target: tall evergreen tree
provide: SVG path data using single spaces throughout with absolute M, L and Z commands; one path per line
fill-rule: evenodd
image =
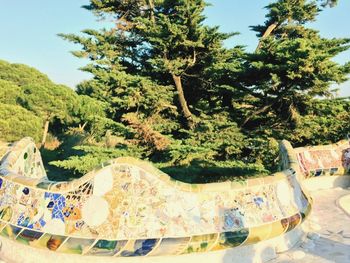
M 90 0 L 90 4 L 85 6 L 99 17 L 114 21 L 112 28 L 100 30 L 85 30 L 83 35 L 60 35 L 82 46 L 82 51 L 73 52 L 75 56 L 88 58 L 91 63 L 82 69 L 93 74 L 93 78 L 80 84 L 77 92 L 97 99 L 107 104 L 108 114 L 114 121 L 123 122 L 134 134 L 124 140 L 142 150 L 142 157 L 172 165 L 189 165 L 197 159 L 211 165 L 236 165 L 235 159 L 244 160 L 248 163 L 264 163 L 269 169 L 274 167 L 273 161 L 276 157 L 278 139 L 293 128 L 294 132 L 311 122 L 298 122 L 300 114 L 312 118 L 310 109 L 315 97 L 331 95 L 331 84 L 344 82 L 350 69 L 349 64 L 339 65 L 333 61 L 334 56 L 349 48 L 349 39 L 323 39 L 318 32 L 305 26 L 314 20 L 322 9 L 338 2 L 322 0 L 277 0 L 267 6 L 268 12 L 265 24 L 253 27 L 260 39 L 256 52 L 246 53 L 242 47 L 225 48 L 222 42 L 235 34 L 222 34 L 217 27 L 205 26 L 203 12 L 206 5 L 204 0 Z M 311 138 L 292 137 L 293 141 L 304 142 Z M 313 127 L 323 122 L 315 121 Z
M 81 69 L 92 74 L 93 78 L 79 84 L 77 88 L 77 92 L 94 98 L 107 103 L 108 116 L 116 121 L 121 121 L 124 114 L 136 111 L 139 115 L 147 117 L 157 111 L 161 111 L 168 108 L 171 103 L 171 92 L 169 87 L 160 85 L 153 81 L 147 77 L 137 73 L 140 66 L 136 58 L 138 54 L 135 50 L 139 41 L 134 37 L 126 35 L 124 30 L 114 28 L 110 30 L 103 30 L 99 31 L 93 30 L 84 30 L 85 36 L 79 36 L 71 34 L 65 35 L 61 35 L 66 39 L 82 45 L 82 51 L 72 52 L 76 57 L 86 57 L 90 59 L 91 63 Z
M 119 94 L 114 91 L 120 81 L 131 91 L 137 88 L 138 83 L 144 83 L 147 78 L 149 92 L 156 92 L 159 97 L 166 93 L 177 96 L 176 100 L 179 107 L 179 114 L 183 116 L 187 127 L 193 128 L 194 124 L 192 109 L 195 104 L 203 98 L 211 101 L 210 90 L 216 84 L 212 83 L 213 74 L 212 70 L 225 60 L 232 60 L 232 52 L 223 48 L 223 41 L 234 34 L 220 34 L 217 27 L 203 26 L 204 17 L 203 13 L 206 3 L 202 0 L 190 0 L 172 1 L 168 0 L 156 1 L 123 1 L 117 0 L 105 1 L 93 0 L 86 8 L 92 11 L 99 16 L 113 16 L 116 20 L 116 26 L 111 30 L 104 30 L 98 31 L 88 30 L 84 31 L 85 37 L 73 35 L 61 35 L 66 39 L 82 45 L 83 51 L 73 53 L 80 57 L 88 57 L 93 63 L 83 69 L 93 74 L 94 79 L 79 86 L 77 90 L 81 93 L 93 96 L 102 100 L 108 100 L 116 111 L 126 113 L 125 109 L 119 105 L 113 105 L 112 101 L 127 101 L 125 97 L 121 99 Z M 171 92 L 166 87 L 171 86 L 175 87 L 176 93 Z M 130 98 L 133 94 L 127 92 L 126 96 Z M 217 74 L 221 71 L 217 70 Z
M 246 70 L 243 77 L 244 85 L 254 91 L 258 98 L 254 111 L 249 111 L 243 123 L 245 125 L 256 116 L 265 115 L 269 112 L 277 117 L 273 121 L 284 120 L 289 120 L 293 123 L 297 121 L 299 114 L 312 98 L 331 95 L 331 85 L 335 83 L 341 83 L 347 80 L 347 75 L 350 71 L 350 63 L 343 65 L 334 62 L 333 58 L 350 47 L 350 39 L 327 39 L 320 36 L 319 32 L 305 26 L 306 22 L 314 21 L 320 10 L 315 1 L 297 0 L 279 0 L 267 6 L 268 11 L 266 24 L 252 27 L 260 38 L 260 42 L 255 52 L 247 56 Z

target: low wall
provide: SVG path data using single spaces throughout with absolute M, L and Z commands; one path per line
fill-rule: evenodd
M 47 178 L 46 174 L 41 157 L 40 153 L 32 139 L 28 137 L 21 140 L 15 143 L 11 146 L 11 150 L 3 157 L 2 162 L 0 168 L 0 174 L 4 176 L 11 174 L 15 174 L 18 176 L 23 176 L 29 178 L 34 178 L 38 179 Z
M 254 245 L 241 246 L 241 247 L 202 253 L 195 253 L 173 256 L 162 256 L 154 257 L 150 256 L 144 257 L 112 257 L 90 256 L 84 256 L 73 254 L 69 254 L 47 251 L 20 244 L 17 242 L 0 237 L 1 248 L 0 253 L 0 258 L 7 263 L 23 262 L 28 263 L 66 262 L 73 263 L 193 263 L 197 262 L 206 263 L 230 263 L 234 262 L 245 263 L 259 263 L 268 261 L 277 257 L 276 253 L 284 251 L 295 245 L 306 234 L 298 227 L 282 236 L 260 242 Z
M 343 176 L 345 175 L 349 175 L 350 169 L 350 142 L 345 140 L 339 142 L 334 144 L 326 145 L 293 148 L 289 142 L 285 140 L 283 140 L 280 145 L 280 166 L 282 170 L 289 167 L 296 171 L 298 179 L 305 191 L 313 191 L 322 189 L 326 189 L 338 187 L 347 187 L 350 185 L 349 180 L 349 176 Z
M 2 160 L 2 159 L 5 155 L 7 152 L 10 146 L 8 143 L 3 143 L 5 142 L 0 141 L 0 160 Z
M 110 257 L 128 258 L 140 256 L 152 258 L 179 255 L 187 255 L 191 259 L 193 253 L 202 252 L 206 255 L 215 255 L 224 259 L 226 253 L 241 257 L 240 252 L 256 250 L 261 258 L 271 257 L 277 246 L 276 239 L 285 244 L 285 249 L 296 243 L 302 234 L 300 226 L 311 210 L 311 204 L 306 191 L 300 183 L 307 176 L 300 173 L 300 162 L 296 151 L 286 142 L 281 143 L 281 166 L 285 171 L 263 178 L 251 179 L 241 182 L 230 182 L 206 184 L 188 184 L 176 181 L 146 162 L 131 158 L 121 158 L 108 162 L 79 179 L 63 183 L 48 181 L 41 170 L 42 164 L 39 153 L 33 150 L 32 142 L 26 139 L 16 144 L 1 166 L 0 189 L 0 236 L 20 243 L 26 249 L 41 250 L 43 255 L 59 255 L 64 258 L 62 253 L 84 255 L 84 257 L 71 257 L 87 262 L 88 258 L 101 257 L 105 260 Z M 35 162 L 35 169 L 25 169 L 27 160 Z M 8 258 L 9 250 L 4 249 L 2 253 Z M 33 153 L 33 157 L 28 158 L 28 151 Z M 233 247 L 240 247 L 234 251 L 229 249 Z
M 293 148 L 288 141 L 285 140 L 281 142 L 280 150 L 281 168 L 286 168 L 291 167 L 301 176 L 301 180 L 308 178 L 324 176 L 337 176 L 348 175 L 350 171 L 350 142 L 344 140 L 334 144 L 307 147 Z

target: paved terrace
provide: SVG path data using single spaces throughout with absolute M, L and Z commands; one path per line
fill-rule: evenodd
M 350 262 L 350 216 L 345 212 L 348 208 L 346 207 L 342 208 L 343 205 L 350 207 L 350 198 L 345 198 L 343 197 L 350 194 L 350 189 L 335 188 L 335 189 L 322 190 L 313 192 L 312 195 L 314 202 L 313 210 L 309 220 L 308 227 L 309 233 L 307 238 L 298 246 L 282 254 L 280 254 L 276 260 L 270 261 L 272 263 L 297 263 L 301 262 L 306 263 L 346 263 Z

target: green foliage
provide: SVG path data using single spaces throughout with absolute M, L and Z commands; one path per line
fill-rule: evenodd
M 121 125 L 115 123 L 106 117 L 107 105 L 99 101 L 87 96 L 80 96 L 73 90 L 65 86 L 52 83 L 45 75 L 34 69 L 24 65 L 12 64 L 4 61 L 0 61 L 0 102 L 7 104 L 16 105 L 25 109 L 36 116 L 41 119 L 41 126 L 45 121 L 49 121 L 56 134 L 63 132 L 74 126 L 82 129 L 99 138 L 103 137 L 107 129 Z M 36 134 L 34 137 L 39 138 Z
M 205 47 L 203 41 L 206 32 L 205 28 L 202 24 L 205 18 L 203 12 L 206 5 L 204 1 L 200 0 L 185 0 L 177 1 L 166 0 L 158 2 L 155 11 L 155 19 L 150 19 L 147 17 L 139 17 L 132 19 L 136 21 L 136 32 L 147 41 L 150 46 L 150 52 L 152 52 L 150 59 L 155 68 L 161 71 L 174 74 L 179 76 L 196 64 L 197 52 Z
M 10 81 L 19 86 L 21 86 L 29 84 L 44 84 L 51 83 L 51 82 L 47 76 L 35 69 L 26 65 L 20 64 L 12 64 L 2 60 L 0 60 L 0 79 Z
M 87 122 L 92 122 L 95 117 L 97 116 L 101 117 L 105 117 L 106 115 L 107 106 L 106 104 L 102 102 L 85 95 L 80 95 L 82 96 L 77 97 L 79 101 L 77 105 L 71 110 L 74 110 L 74 114 L 81 120 L 83 120 Z
M 109 130 L 114 136 L 127 137 L 129 133 L 130 135 L 131 133 L 130 128 L 121 123 L 113 121 L 113 120 L 108 118 L 95 116 L 91 123 L 89 130 L 90 135 L 92 136 L 98 141 L 104 140 L 106 134 Z
M 123 64 L 128 58 L 123 58 L 121 54 L 126 50 L 127 40 L 119 44 L 123 46 L 116 45 L 116 42 L 120 42 L 121 35 L 112 36 L 110 32 L 104 31 L 105 35 L 95 31 L 90 30 L 85 32 L 89 38 L 78 37 L 74 35 L 61 35 L 67 39 L 79 43 L 83 46 L 83 51 L 74 53 L 76 56 L 81 57 L 88 56 L 93 62 L 82 69 L 94 75 L 92 80 L 85 81 L 78 85 L 77 90 L 79 94 L 87 95 L 107 104 L 106 108 L 107 116 L 116 121 L 120 121 L 123 115 L 131 112 L 135 112 L 145 116 L 149 116 L 153 113 L 162 111 L 171 105 L 171 91 L 169 87 L 160 85 L 145 77 L 132 75 L 125 71 Z
M 13 105 L 4 104 L 0 103 L 0 140 L 11 142 L 16 141 L 28 136 L 32 137 L 36 141 L 38 141 L 41 135 L 42 131 L 42 120 L 38 117 L 37 117 L 32 113 L 26 110 L 19 106 Z
M 14 108 L 18 133 L 35 133 L 38 121 L 50 121 L 51 133 L 63 143 L 55 150 L 43 149 L 43 155 L 53 179 L 63 179 L 79 176 L 89 171 L 102 162 L 122 156 L 131 156 L 151 161 L 158 167 L 175 178 L 187 182 L 209 182 L 227 180 L 240 180 L 247 177 L 261 176 L 277 170 L 278 140 L 288 139 L 296 146 L 334 142 L 349 134 L 350 99 L 332 99 L 332 84 L 345 82 L 350 72 L 350 62 L 343 65 L 334 62 L 334 57 L 349 49 L 350 39 L 328 39 L 321 36 L 319 32 L 308 27 L 324 8 L 335 5 L 337 1 L 277 0 L 267 5 L 266 22 L 252 28 L 260 39 L 255 53 L 247 53 L 243 46 L 225 47 L 223 42 L 236 34 L 221 33 L 218 27 L 206 26 L 203 12 L 206 6 L 205 0 L 135 0 L 131 1 L 113 0 L 91 0 L 85 7 L 101 18 L 113 18 L 115 25 L 110 28 L 99 30 L 86 29 L 81 35 L 59 34 L 63 38 L 81 46 L 81 50 L 72 52 L 76 56 L 90 61 L 82 70 L 92 74 L 93 78 L 79 84 L 76 92 L 66 87 L 52 83 L 46 76 L 29 67 L 0 61 L 0 102 L 8 104 L 0 108 L 9 115 L 9 106 Z M 4 133 L 9 140 L 10 127 L 4 118 Z M 23 124 L 24 114 L 37 121 Z
M 245 159 L 247 163 L 254 163 L 263 167 L 271 173 L 273 172 L 277 172 L 279 167 L 278 164 L 279 149 L 279 145 L 277 139 L 273 137 L 268 136 L 265 134 L 262 135 L 260 133 L 259 136 L 251 136 L 246 142 L 246 146 L 245 151 L 243 159 Z M 284 137 L 280 139 L 285 139 Z
M 165 165 L 161 163 L 155 165 L 164 172 L 170 175 L 174 179 L 189 183 L 207 183 L 229 181 L 241 181 L 249 178 L 260 177 L 268 175 L 270 173 L 260 164 L 248 164 L 245 162 L 237 160 L 223 161 L 211 161 L 213 160 L 203 161 L 195 160 L 189 165 L 163 166 Z
M 321 37 L 318 31 L 305 27 L 306 23 L 315 20 L 320 11 L 316 2 L 303 0 L 294 1 L 288 0 L 279 0 L 267 6 L 268 12 L 265 25 L 253 27 L 261 38 L 256 52 L 246 55 L 245 69 L 241 74 L 240 82 L 250 90 L 250 94 L 258 99 L 252 103 L 251 110 L 244 111 L 245 117 L 242 122 L 245 127 L 252 129 L 261 125 L 267 125 L 286 122 L 290 125 L 295 125 L 299 116 L 304 114 L 304 110 L 317 96 L 329 98 L 332 94 L 332 85 L 342 83 L 346 81 L 350 72 L 349 62 L 343 65 L 334 62 L 333 58 L 350 47 L 350 39 L 338 38 L 328 39 Z
M 350 101 L 348 97 L 344 99 L 314 100 L 307 110 L 307 114 L 302 117 L 298 123 L 294 132 L 289 134 L 285 134 L 285 138 L 291 140 L 296 145 L 313 145 L 333 143 L 345 138 L 350 134 Z
M 231 178 L 246 173 L 250 175 L 277 170 L 278 140 L 287 138 L 297 145 L 309 143 L 320 143 L 339 138 L 345 135 L 347 102 L 326 102 L 317 98 L 332 95 L 331 85 L 345 81 L 350 70 L 349 64 L 339 65 L 332 58 L 349 48 L 349 39 L 325 39 L 316 31 L 304 26 L 315 20 L 323 7 L 335 5 L 337 1 L 278 0 L 268 4 L 265 24 L 251 27 L 261 38 L 256 52 L 247 54 L 241 46 L 225 48 L 223 42 L 235 34 L 219 33 L 219 27 L 204 26 L 205 17 L 203 13 L 206 3 L 202 0 L 188 0 L 174 1 L 166 0 L 148 1 L 92 0 L 85 7 L 101 18 L 112 17 L 116 20 L 114 28 L 99 30 L 83 30 L 83 36 L 70 34 L 60 36 L 82 46 L 82 50 L 73 52 L 75 56 L 89 59 L 91 63 L 82 69 L 93 74 L 93 78 L 78 85 L 78 92 L 105 103 L 107 116 L 116 126 L 99 125 L 98 138 L 107 130 L 106 142 L 117 147 L 134 145 L 142 158 L 148 159 L 177 178 L 187 181 L 202 181 L 221 180 L 219 173 L 225 174 L 224 178 Z M 81 159 L 91 163 L 94 158 L 101 160 L 115 155 L 101 154 L 103 147 L 87 154 L 58 163 L 62 167 L 84 171 L 78 167 L 84 165 Z M 190 118 L 196 125 L 184 125 Z M 325 118 L 330 115 L 335 117 L 330 120 Z M 324 135 L 317 134 L 321 129 Z M 215 172 L 213 166 L 219 168 Z
M 240 131 L 236 124 L 229 119 L 227 115 L 220 114 L 209 116 L 201 115 L 201 121 L 193 131 L 182 130 L 181 139 L 176 139 L 169 149 L 165 156 L 168 156 L 170 164 L 181 165 L 188 165 L 194 160 L 228 160 L 237 158 L 240 154 L 244 145 L 244 136 Z
M 129 146 L 123 145 L 112 149 L 103 147 L 91 146 L 78 146 L 74 147 L 75 150 L 82 151 L 84 154 L 80 156 L 76 155 L 70 157 L 66 160 L 62 161 L 53 161 L 49 164 L 59 167 L 73 171 L 75 174 L 82 175 L 90 171 L 106 161 L 116 158 L 124 156 L 130 156 L 138 158 L 142 158 L 142 154 L 139 148 L 131 145 Z
M 21 93 L 21 88 L 15 84 L 13 82 L 1 79 L 0 80 L 0 103 L 15 105 L 17 104 Z
M 185 182 L 196 183 L 205 183 L 230 180 L 241 180 L 250 177 L 267 175 L 268 171 L 260 164 L 247 164 L 241 161 L 207 161 L 193 160 L 189 165 L 172 165 L 154 162 L 156 166 L 174 178 Z M 123 145 L 112 149 L 110 148 L 91 146 L 83 146 L 75 147 L 76 150 L 83 151 L 83 155 L 74 155 L 63 161 L 53 161 L 49 164 L 72 171 L 76 176 L 80 176 L 99 166 L 100 164 L 112 159 L 124 156 L 130 156 L 145 159 L 144 153 L 141 148 L 130 145 Z
M 20 104 L 27 109 L 33 112 L 38 116 L 45 120 L 49 120 L 51 121 L 56 118 L 64 122 L 69 123 L 70 114 L 73 110 L 74 106 L 77 105 L 76 98 L 77 97 L 74 91 L 64 86 L 58 85 L 48 84 L 44 85 L 33 84 L 27 85 L 22 88 L 22 95 L 20 99 Z

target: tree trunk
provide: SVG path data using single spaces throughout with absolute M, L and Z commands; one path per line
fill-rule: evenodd
M 147 0 L 150 11 L 150 17 L 153 24 L 155 24 L 155 20 L 154 9 L 155 8 L 154 5 L 153 0 Z
M 247 117 L 246 118 L 243 122 L 241 126 L 242 127 L 244 127 L 251 119 L 253 117 L 262 113 L 264 113 L 273 106 L 281 100 L 285 94 L 289 91 L 290 87 L 287 87 L 284 91 L 279 94 L 271 103 L 264 106 L 258 110 L 252 113 Z
M 49 128 L 49 120 L 46 120 L 44 127 L 44 130 L 42 140 L 40 147 L 41 148 L 45 145 L 48 132 Z
M 87 124 L 87 122 L 83 122 L 85 123 L 83 125 L 79 124 L 79 131 L 82 132 L 83 132 Z
M 178 96 L 183 115 L 186 119 L 187 124 L 188 128 L 192 129 L 194 125 L 193 119 L 192 118 L 192 114 L 189 109 L 184 94 L 181 79 L 181 77 L 174 74 L 172 74 L 173 79 L 177 90 Z
M 252 113 L 247 117 L 246 117 L 241 126 L 242 127 L 243 127 L 255 116 L 265 112 L 266 111 L 271 107 L 273 106 L 273 102 L 272 104 L 267 105 Z
M 278 25 L 278 23 L 276 22 L 270 25 L 269 26 L 266 30 L 263 35 L 260 39 L 257 47 L 255 51 L 256 52 L 260 49 L 262 44 L 262 40 L 263 40 L 269 36 L 270 36 L 273 31 L 275 30 Z

